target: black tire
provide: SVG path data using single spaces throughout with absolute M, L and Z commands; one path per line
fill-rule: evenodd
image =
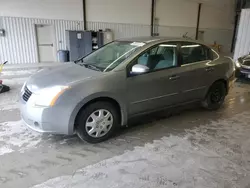
M 76 120 L 76 132 L 79 138 L 83 141 L 85 141 L 89 143 L 98 143 L 106 140 L 110 138 L 117 130 L 120 126 L 120 119 L 119 115 L 118 110 L 114 105 L 108 102 L 104 102 L 100 101 L 101 102 L 96 102 L 91 104 L 87 106 L 79 112 L 79 113 Z M 99 109 L 103 109 L 108 111 L 112 114 L 113 118 L 113 124 L 111 128 L 108 132 L 108 133 L 101 137 L 96 138 L 89 135 L 86 130 L 86 123 L 88 118 L 91 114 Z
M 226 95 L 227 92 L 226 89 L 225 83 L 221 81 L 217 81 L 219 82 L 215 82 L 210 88 L 207 94 L 205 99 L 202 103 L 202 105 L 205 109 L 210 110 L 217 110 L 221 107 L 224 102 Z

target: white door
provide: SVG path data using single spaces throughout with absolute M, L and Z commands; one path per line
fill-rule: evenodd
M 51 25 L 36 25 L 37 42 L 38 48 L 39 62 L 54 62 L 55 60 L 54 40 L 54 33 L 53 26 Z

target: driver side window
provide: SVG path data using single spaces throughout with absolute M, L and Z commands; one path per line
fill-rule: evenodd
M 138 64 L 143 65 L 148 67 L 150 72 L 158 70 L 165 69 L 177 66 L 177 43 L 162 43 L 164 44 L 160 44 L 146 51 L 138 57 L 135 64 Z

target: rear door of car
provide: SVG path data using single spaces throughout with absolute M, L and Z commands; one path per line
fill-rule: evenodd
M 181 42 L 180 46 L 181 66 L 181 72 L 178 74 L 183 82 L 181 88 L 182 98 L 182 102 L 187 102 L 191 101 L 200 100 L 204 98 L 206 94 L 207 90 L 210 85 L 210 80 L 212 80 L 214 69 L 215 71 L 215 64 L 211 63 L 213 59 L 211 51 L 207 46 L 198 43 L 192 42 Z

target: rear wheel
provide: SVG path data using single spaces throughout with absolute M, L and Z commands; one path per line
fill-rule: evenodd
M 107 102 L 96 102 L 91 104 L 82 110 L 79 114 L 76 121 L 76 131 L 78 136 L 81 140 L 86 141 L 90 143 L 98 143 L 108 139 L 109 138 L 114 134 L 119 126 L 119 114 L 116 109 L 111 103 Z
M 207 94 L 205 99 L 202 103 L 202 106 L 207 109 L 210 110 L 216 110 L 220 108 L 224 102 L 226 95 L 226 88 L 225 84 L 221 81 L 217 81 L 219 82 L 215 82 L 210 88 Z

